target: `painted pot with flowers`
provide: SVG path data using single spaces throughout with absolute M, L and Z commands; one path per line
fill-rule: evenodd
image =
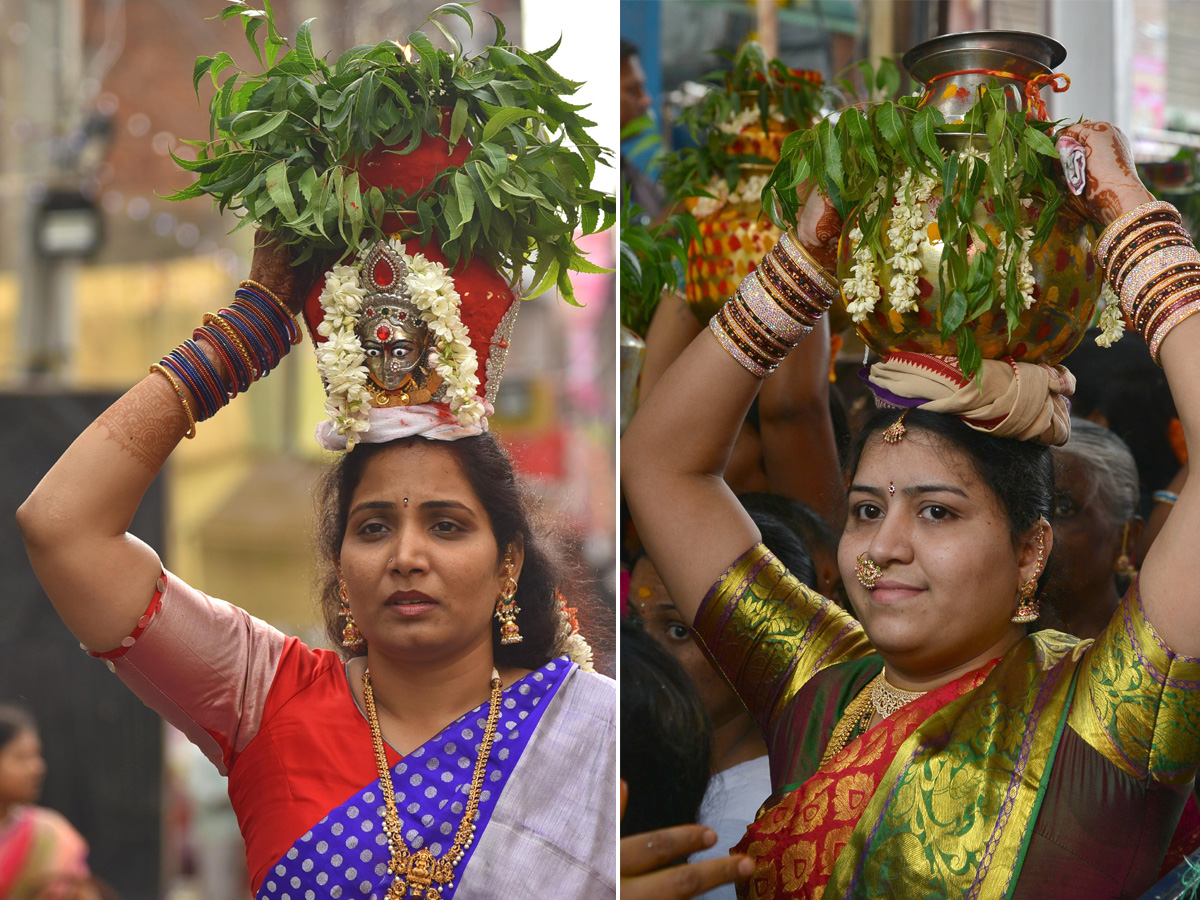
M 580 85 L 564 78 L 547 63 L 558 46 L 534 54 L 508 42 L 498 19 L 493 44 L 469 55 L 441 20 L 457 16 L 473 30 L 472 18 L 460 4 L 445 4 L 426 20 L 444 35 L 451 49 L 438 49 L 423 31 L 412 32 L 403 45 L 393 41 L 353 48 L 331 63 L 314 52 L 308 21 L 291 41 L 279 34 L 269 8 L 260 11 L 240 2 L 225 7 L 223 19 L 238 18 L 263 72 L 246 73 L 225 52 L 196 60 L 194 82 L 210 76 L 217 89 L 210 106 L 212 139 L 193 143 L 195 160 L 176 159 L 196 180 L 170 199 L 208 196 L 288 246 L 296 263 L 312 262 L 322 270 L 303 311 L 315 345 L 330 418 L 317 432 L 326 449 L 351 448 L 369 428 L 390 435 L 481 430 L 491 409 L 519 304 L 515 287 L 524 269 L 534 270 L 530 296 L 552 288 L 574 303 L 570 272 L 605 272 L 585 259 L 574 237 L 606 229 L 615 220 L 615 203 L 590 185 L 597 163 L 610 154 L 586 132 L 591 125 L 568 100 Z
M 926 90 L 920 95 L 863 108 L 850 108 L 789 142 L 771 178 L 783 225 L 799 206 L 794 187 L 811 177 L 826 187 L 845 222 L 839 246 L 838 272 L 844 306 L 865 343 L 879 355 L 908 351 L 958 357 L 965 373 L 976 373 L 981 359 L 1011 358 L 1035 363 L 1057 363 L 1077 345 L 1093 318 L 1103 278 L 1092 257 L 1093 228 L 1066 203 L 1067 190 L 1058 177 L 1058 155 L 1039 92 L 1047 85 L 1061 91 L 1070 82 L 1052 71 L 1066 56 L 1062 46 L 1046 37 L 1016 32 L 982 32 L 946 36 L 924 43 L 906 54 L 905 65 Z M 1120 325 L 1106 320 L 1109 332 Z
M 820 110 L 822 78 L 818 72 L 788 69 L 779 59 L 767 59 L 757 42 L 746 42 L 733 58 L 733 69 L 697 103 L 684 110 L 679 119 L 697 145 L 668 155 L 662 162 L 662 181 L 670 196 L 681 201 L 697 221 L 697 236 L 689 244 L 686 271 L 686 300 L 698 319 L 706 322 L 778 239 L 780 231 L 761 211 L 761 196 L 788 133 L 814 123 Z

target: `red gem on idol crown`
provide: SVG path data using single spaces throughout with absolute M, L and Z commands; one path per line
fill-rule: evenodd
M 391 286 L 395 279 L 396 273 L 390 260 L 381 255 L 376 261 L 372 273 L 373 279 L 376 285 L 381 288 L 386 288 Z
M 386 325 L 380 325 L 376 331 L 376 336 L 380 342 L 387 342 L 391 337 L 391 329 Z

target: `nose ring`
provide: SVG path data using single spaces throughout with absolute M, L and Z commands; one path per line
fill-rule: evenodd
M 883 571 L 879 564 L 871 558 L 864 552 L 857 557 L 856 561 L 855 574 L 862 585 L 869 590 L 874 590 L 877 580 L 882 576 Z

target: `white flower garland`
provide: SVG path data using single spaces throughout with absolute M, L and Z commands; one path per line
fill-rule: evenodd
M 1109 283 L 1105 280 L 1102 285 L 1100 298 L 1103 306 L 1099 319 L 1099 325 L 1103 331 L 1095 339 L 1096 344 L 1104 348 L 1110 347 L 1123 336 L 1125 329 L 1124 321 L 1118 300 Z
M 912 169 L 905 168 L 898 177 L 887 236 L 892 254 L 887 260 L 893 273 L 888 292 L 891 307 L 901 314 L 915 311 L 918 307 L 920 262 L 919 254 L 923 245 L 929 244 L 928 228 L 931 220 L 928 214 L 928 202 L 939 182 L 919 171 L 914 179 Z M 881 296 L 879 277 L 872 252 L 857 222 L 849 233 L 853 274 L 843 281 L 843 294 L 846 300 L 846 309 L 855 324 L 863 322 L 874 309 Z M 1034 230 L 1024 226 L 1018 229 L 1019 246 L 1008 247 L 1007 234 L 1001 233 L 998 247 L 1003 261 L 1001 269 L 1005 271 L 1017 251 L 1017 285 L 1025 309 L 1034 304 L 1033 292 L 1035 284 L 1030 254 Z M 873 196 L 857 221 L 874 216 L 887 186 L 886 176 L 880 176 L 874 187 Z M 987 155 L 975 148 L 971 147 L 959 152 L 959 160 L 977 159 L 986 164 Z
M 886 176 L 880 176 L 876 183 L 870 200 L 849 233 L 852 252 L 852 275 L 843 281 L 843 294 L 846 300 L 846 310 L 855 324 L 861 324 L 873 310 L 880 297 L 880 288 L 873 255 L 869 245 L 863 241 L 863 233 L 859 225 L 862 219 L 873 217 L 878 209 L 881 196 L 886 189 Z
M 760 109 L 756 106 L 744 108 L 724 121 L 718 124 L 717 128 L 722 132 L 728 134 L 737 134 L 750 126 L 761 122 Z M 767 115 L 769 120 L 778 123 L 786 122 L 785 116 L 779 110 L 772 108 Z
M 319 301 L 326 315 L 316 330 L 327 340 L 317 347 L 318 368 L 327 386 L 326 410 L 338 434 L 347 435 L 347 450 L 357 444 L 359 434 L 368 430 L 371 393 L 366 386 L 369 377 L 364 350 L 355 331 L 366 294 L 360 277 L 366 248 L 354 265 L 335 265 L 328 273 Z M 442 377 L 451 411 L 465 428 L 476 424 L 486 411 L 478 395 L 477 356 L 459 314 L 461 300 L 446 267 L 419 254 L 408 255 L 401 243 L 390 241 L 390 246 L 406 263 L 405 283 L 411 298 L 436 341 L 429 354 L 429 365 Z

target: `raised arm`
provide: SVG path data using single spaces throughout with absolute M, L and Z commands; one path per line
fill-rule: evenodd
M 125 394 L 84 431 L 53 466 L 18 511 L 17 518 L 33 568 L 52 603 L 72 633 L 90 650 L 105 651 L 118 646 L 134 629 L 152 597 L 162 566 L 156 551 L 127 531 L 143 495 L 175 447 L 189 430 L 189 420 L 173 385 L 160 373 L 151 373 Z M 250 276 L 287 301 L 299 287 L 285 255 L 258 246 Z M 198 343 L 225 383 L 231 377 L 217 351 L 203 339 Z M 200 408 L 197 398 L 178 380 L 192 411 Z
M 622 441 L 622 487 L 640 535 L 669 592 L 685 616 L 693 618 L 703 596 L 730 563 L 759 540 L 759 532 L 722 479 L 723 472 L 742 421 L 762 382 L 733 358 L 706 328 L 663 375 L 631 422 Z M 796 233 L 799 245 L 826 268 L 832 263 L 841 222 L 822 196 L 815 195 L 805 207 Z
M 1104 227 L 1116 222 L 1114 251 L 1108 259 L 1110 274 L 1116 274 L 1122 306 L 1144 330 L 1164 369 L 1189 446 L 1200 446 L 1200 316 L 1191 315 L 1171 327 L 1167 320 L 1200 309 L 1200 295 L 1194 287 L 1179 291 L 1180 284 L 1171 289 L 1168 284 L 1186 270 L 1184 265 L 1151 251 L 1141 255 L 1138 263 L 1158 273 L 1140 290 L 1132 277 L 1124 278 L 1114 270 L 1123 236 L 1129 236 L 1118 220 L 1154 199 L 1137 178 L 1130 144 L 1118 128 L 1102 123 L 1084 123 L 1067 130 L 1086 147 L 1088 179 L 1084 199 L 1093 217 Z M 1200 602 L 1195 587 L 1200 581 L 1200 555 L 1197 551 L 1197 536 L 1200 532 L 1200 487 L 1190 480 L 1179 493 L 1179 499 L 1143 562 L 1139 583 L 1147 619 L 1174 653 L 1193 657 L 1200 656 Z M 1177 246 L 1175 252 L 1189 252 Z M 1166 213 L 1161 221 L 1172 218 Z
M 759 398 L 759 416 L 764 466 L 772 492 L 791 497 L 812 508 L 837 533 L 845 525 L 846 501 L 829 402 L 830 341 L 829 318 L 824 316 L 809 336 L 781 364 L 775 374 L 764 382 Z

